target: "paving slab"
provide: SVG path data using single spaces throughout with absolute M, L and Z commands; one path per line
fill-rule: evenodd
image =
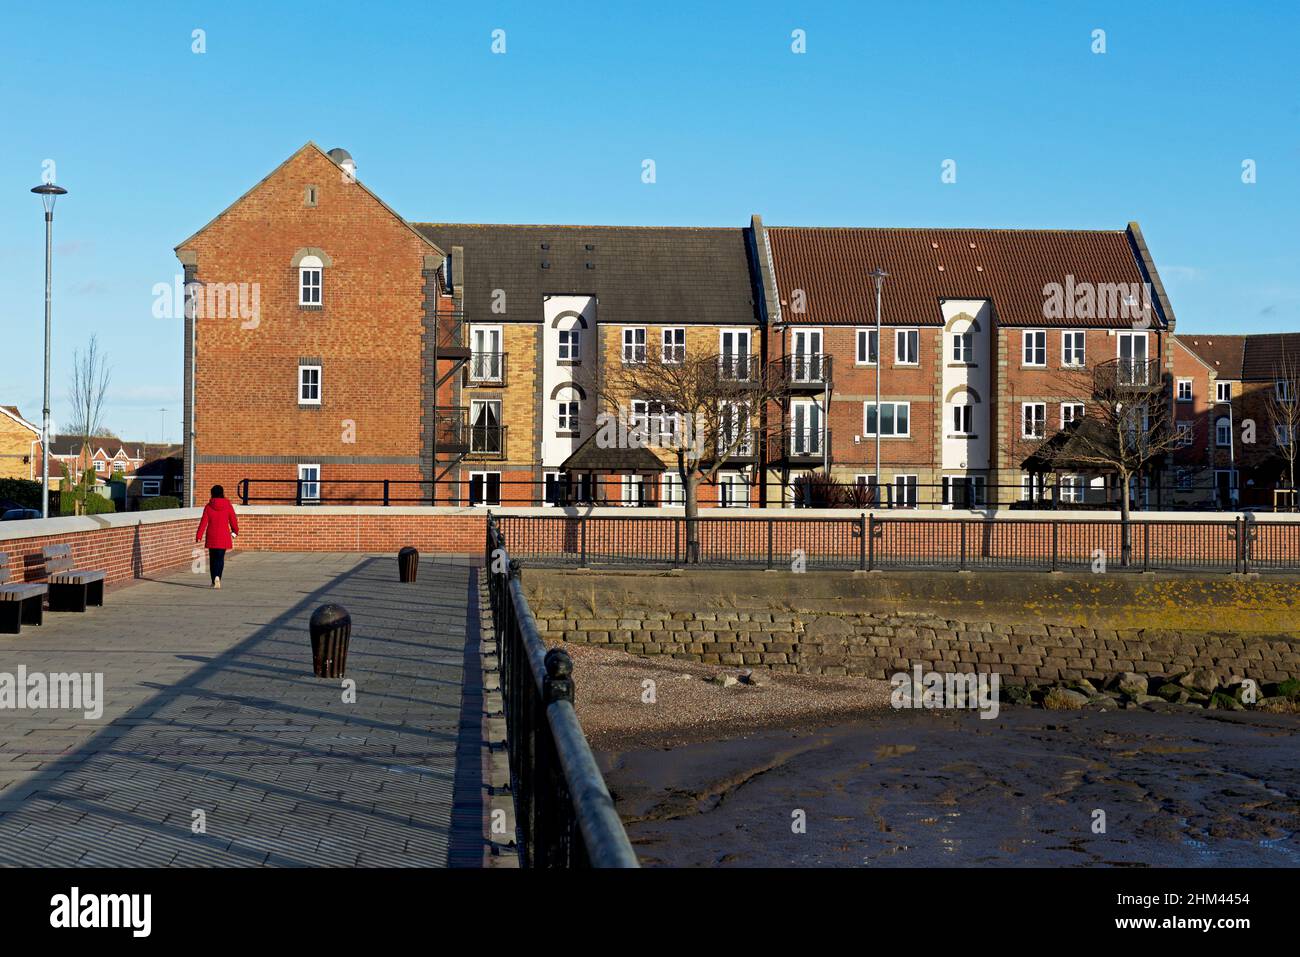
M 0 674 L 100 673 L 103 677 L 103 715 L 88 718 L 81 710 L 0 709 L 0 866 L 482 866 L 484 757 L 476 568 L 423 555 L 419 583 L 399 584 L 393 555 L 237 553 L 230 555 L 221 591 L 187 568 L 110 590 L 104 607 L 81 614 L 46 614 L 44 626 L 0 638 Z M 308 622 L 313 610 L 330 601 L 346 607 L 353 621 L 345 682 L 312 675 Z

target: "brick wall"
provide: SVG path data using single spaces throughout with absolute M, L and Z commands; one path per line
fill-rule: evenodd
M 154 513 L 125 513 L 104 516 L 39 520 L 42 526 L 50 530 L 48 534 L 30 535 L 25 533 L 37 522 L 12 523 L 16 528 L 0 528 L 0 553 L 7 553 L 11 581 L 42 581 L 45 577 L 42 550 L 49 545 L 68 544 L 77 567 L 106 571 L 108 584 L 115 583 L 174 568 L 193 561 L 194 538 L 201 512 L 198 508 Z

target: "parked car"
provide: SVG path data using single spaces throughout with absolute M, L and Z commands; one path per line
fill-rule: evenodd
M 38 519 L 42 516 L 39 510 L 27 508 L 16 508 L 4 511 L 0 516 L 0 521 L 8 521 Z

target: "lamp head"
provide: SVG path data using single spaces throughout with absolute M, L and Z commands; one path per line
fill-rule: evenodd
M 67 193 L 67 190 L 52 183 L 46 183 L 32 189 L 31 192 L 40 195 L 46 213 L 51 214 L 58 197 Z

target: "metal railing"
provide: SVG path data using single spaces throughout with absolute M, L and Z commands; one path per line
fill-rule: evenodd
M 1300 572 L 1300 522 L 1257 522 L 1250 514 L 1227 521 L 1201 520 L 1132 521 L 1079 519 L 883 518 L 868 513 L 850 517 L 752 517 L 734 514 L 696 518 L 697 561 L 688 561 L 689 529 L 685 517 L 633 516 L 501 516 L 498 525 L 514 544 L 516 554 L 540 565 L 587 565 L 686 566 L 883 570 L 1131 571 L 1136 572 Z
M 1103 395 L 1112 393 L 1118 390 L 1140 390 L 1153 389 L 1161 386 L 1163 381 L 1161 375 L 1159 359 L 1118 358 L 1098 363 L 1094 368 L 1094 393 Z
M 797 353 L 781 358 L 781 368 L 785 383 L 792 388 L 821 388 L 830 382 L 833 356 L 823 353 Z
M 506 375 L 508 354 L 503 352 L 472 352 L 467 363 L 465 384 L 472 386 L 504 386 L 506 382 Z
M 573 662 L 560 647 L 547 651 L 522 590 L 520 564 L 506 552 L 506 540 L 495 518 L 489 514 L 486 529 L 485 568 L 493 617 L 493 631 L 499 650 L 511 777 L 523 866 L 541 868 L 636 868 L 639 864 L 574 710 Z

